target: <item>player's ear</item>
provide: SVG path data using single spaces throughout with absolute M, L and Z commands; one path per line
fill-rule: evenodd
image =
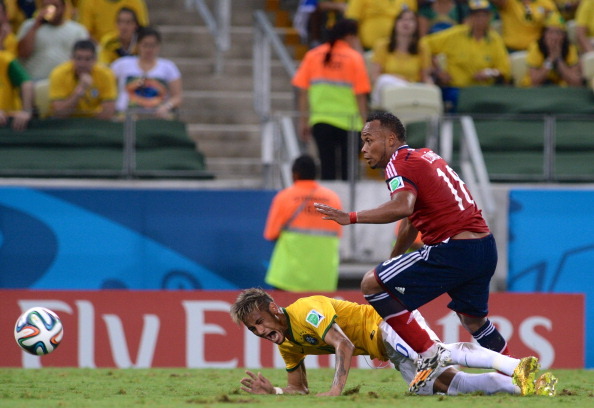
M 277 315 L 279 312 L 280 308 L 273 302 L 272 301 L 269 305 L 269 310 L 272 315 Z
M 390 131 L 386 131 L 386 139 L 388 146 L 392 147 L 393 146 L 395 145 L 398 139 L 396 134 L 395 133 Z

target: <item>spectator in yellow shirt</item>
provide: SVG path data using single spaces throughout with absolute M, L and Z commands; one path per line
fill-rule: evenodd
M 529 46 L 527 58 L 528 72 L 522 84 L 526 86 L 557 85 L 564 86 L 581 86 L 583 83 L 579 58 L 576 46 L 569 42 L 564 21 L 560 15 L 554 14 L 547 19 L 543 33 L 539 40 L 535 41 Z
M 520 51 L 526 50 L 531 43 L 539 38 L 542 32 L 546 18 L 551 14 L 559 12 L 554 0 L 492 0 L 492 2 L 498 9 L 502 26 L 502 35 L 506 46 L 509 52 Z
M 116 21 L 119 10 L 124 7 L 134 10 L 137 14 L 140 25 L 145 26 L 149 25 L 149 18 L 148 11 L 145 0 L 83 0 L 79 6 L 79 22 L 85 26 L 89 32 L 91 38 L 98 42 L 102 39 L 104 35 L 117 30 Z
M 7 51 L 11 53 L 15 56 L 17 55 L 17 46 L 18 42 L 10 24 L 6 6 L 4 0 L 0 0 L 0 50 Z
M 425 44 L 419 45 L 419 21 L 414 11 L 407 9 L 401 12 L 395 20 L 393 30 L 388 38 L 378 40 L 373 50 L 372 61 L 369 72 L 373 85 L 373 90 L 371 96 L 371 105 L 381 107 L 382 103 L 381 96 L 382 89 L 388 86 L 405 86 L 409 83 L 433 83 L 431 76 L 431 61 L 429 53 Z
M 117 95 L 117 90 L 115 76 L 109 68 L 97 62 L 95 44 L 89 40 L 80 40 L 73 46 L 72 59 L 58 66 L 51 72 L 50 77 L 49 95 L 51 104 L 51 111 L 53 116 L 62 118 L 73 117 L 92 117 L 100 119 L 111 119 L 115 111 L 115 102 Z
M 594 0 L 581 0 L 575 16 L 576 30 L 576 40 L 580 48 L 580 52 L 583 53 L 594 51 Z
M 426 42 L 432 56 L 442 55 L 445 59 L 445 68 L 439 64 L 434 63 L 434 70 L 437 83 L 442 89 L 446 111 L 455 111 L 459 88 L 471 86 L 490 85 L 508 82 L 511 71 L 509 57 L 501 36 L 489 26 L 492 18 L 491 6 L 487 0 L 469 0 L 469 15 L 465 24 L 458 25 L 423 37 L 421 42 Z
M 12 53 L 5 51 L 0 51 L 0 127 L 8 126 L 12 118 L 11 128 L 15 130 L 24 130 L 27 126 L 32 116 L 34 93 L 33 83 L 22 65 L 16 59 Z
M 117 24 L 117 31 L 107 34 L 102 38 L 100 46 L 99 61 L 108 66 L 118 58 L 126 56 L 137 55 L 138 51 L 137 48 L 138 32 L 141 26 L 135 11 L 125 7 L 118 12 L 116 24 Z
M 438 76 L 440 85 L 459 87 L 482 85 L 492 85 L 499 81 L 506 81 L 510 75 L 510 66 L 507 52 L 501 36 L 494 30 L 489 27 L 492 15 L 488 0 L 469 0 L 469 6 L 470 12 L 467 23 L 456 26 L 424 37 L 422 41 L 426 41 L 432 55 L 444 54 L 446 61 L 446 69 L 439 72 Z
M 377 40 L 388 37 L 392 29 L 395 18 L 403 9 L 409 9 L 417 12 L 417 0 L 349 0 L 345 14 L 345 17 L 358 21 L 359 25 L 359 37 L 362 45 L 365 50 L 371 50 L 375 44 Z
M 569 21 L 575 19 L 576 11 L 579 5 L 584 0 L 555 0 L 555 3 L 561 16 L 563 17 L 565 21 Z

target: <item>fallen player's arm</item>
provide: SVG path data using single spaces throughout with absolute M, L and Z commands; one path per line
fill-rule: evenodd
M 244 377 L 241 381 L 241 389 L 249 393 L 256 394 L 309 394 L 305 367 L 302 361 L 296 369 L 286 373 L 288 374 L 287 387 L 276 387 L 265 377 L 260 373 L 256 374 L 250 371 L 246 371 L 248 377 Z
M 322 393 L 316 395 L 320 396 L 340 396 L 346 383 L 350 368 L 352 358 L 355 347 L 351 341 L 337 324 L 333 323 L 331 327 L 326 334 L 324 338 L 325 342 L 334 347 L 336 356 L 334 380 L 329 391 Z

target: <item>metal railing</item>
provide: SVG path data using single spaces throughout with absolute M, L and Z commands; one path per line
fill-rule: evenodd
M 283 166 L 277 167 L 280 158 L 291 163 L 301 153 L 291 118 L 275 119 L 271 117 L 271 88 L 272 66 L 272 50 L 280 60 L 289 81 L 296 71 L 296 64 L 270 22 L 266 14 L 258 9 L 254 14 L 253 71 L 253 103 L 254 109 L 260 118 L 262 126 L 262 150 L 261 154 L 263 170 L 264 186 L 268 188 L 278 188 L 292 184 L 290 170 Z M 277 135 L 281 138 L 276 139 Z
M 254 109 L 259 114 L 263 121 L 267 120 L 270 114 L 271 108 L 271 82 L 272 50 L 274 50 L 290 80 L 296 72 L 297 65 L 290 55 L 282 41 L 270 22 L 265 12 L 258 10 L 254 12 L 254 34 L 253 57 L 253 77 Z
M 586 114 L 473 114 L 471 115 L 444 115 L 440 120 L 440 152 L 445 159 L 450 161 L 453 147 L 454 122 L 460 121 L 462 138 L 469 132 L 474 132 L 480 140 L 482 131 L 483 146 L 482 150 L 485 155 L 490 149 L 486 140 L 487 127 L 491 127 L 492 121 L 505 131 L 499 133 L 505 134 L 510 140 L 501 140 L 502 156 L 507 151 L 518 153 L 530 151 L 531 156 L 540 155 L 540 170 L 528 172 L 518 172 L 513 170 L 514 166 L 510 162 L 509 171 L 503 172 L 499 169 L 492 168 L 489 172 L 488 177 L 491 181 L 504 182 L 542 182 L 546 183 L 569 182 L 594 182 L 594 173 L 590 167 L 582 172 L 576 167 L 571 169 L 571 174 L 564 174 L 559 167 L 559 160 L 563 153 L 578 154 L 594 147 L 594 115 Z M 578 126 L 577 133 L 573 128 L 569 134 L 563 125 Z M 529 148 L 520 146 L 522 142 L 528 142 L 533 145 Z M 519 143 L 520 143 L 503 150 L 506 144 Z M 576 138 L 576 145 L 572 144 L 568 139 Z M 584 144 L 579 145 L 582 138 Z
M 216 49 L 215 65 L 214 69 L 215 73 L 219 74 L 223 72 L 224 58 L 224 54 L 229 50 L 231 45 L 230 36 L 231 10 L 231 0 L 219 0 L 215 1 L 216 7 L 214 14 L 213 14 L 204 0 L 185 0 L 185 6 L 188 11 L 194 9 L 200 14 L 213 38 Z

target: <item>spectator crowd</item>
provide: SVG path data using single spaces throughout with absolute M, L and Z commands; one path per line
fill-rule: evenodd
M 161 36 L 158 30 L 150 26 L 148 10 L 144 0 L 0 0 L 0 76 L 3 80 L 0 89 L 0 126 L 9 126 L 16 130 L 25 129 L 32 117 L 46 118 L 91 117 L 108 120 L 120 120 L 130 111 L 139 116 L 174 119 L 182 102 L 182 87 L 180 71 L 172 61 L 160 57 Z
M 309 133 L 314 135 L 322 167 L 322 179 L 345 179 L 345 171 L 333 163 L 346 161 L 346 146 L 341 151 L 329 145 L 330 141 L 340 139 L 345 146 L 347 132 L 361 129 L 358 124 L 368 110 L 390 110 L 395 88 L 434 88 L 441 96 L 443 109 L 448 113 L 456 113 L 460 90 L 467 87 L 494 86 L 542 87 L 594 87 L 594 0 L 301 0 L 295 11 L 294 25 L 302 40 L 309 48 L 293 79 L 299 96 L 301 142 L 307 143 Z M 338 29 L 343 21 L 349 21 L 352 36 L 336 42 Z M 362 64 L 370 83 L 368 91 L 361 77 Z M 337 96 L 330 108 L 330 87 Z M 350 123 L 342 125 L 337 124 L 340 115 Z M 320 112 L 331 113 L 332 117 L 320 119 Z M 327 55 L 323 62 L 316 62 L 316 55 Z M 335 42 L 343 47 L 340 52 L 326 51 L 336 49 Z M 367 100 L 367 105 L 363 106 L 360 100 Z
M 547 85 L 580 87 L 592 84 L 592 78 L 586 78 L 583 65 L 592 63 L 594 47 L 594 0 L 331 0 L 327 1 L 301 0 L 296 12 L 295 22 L 304 42 L 313 47 L 327 40 L 331 25 L 343 18 L 357 20 L 360 50 L 366 59 L 373 89 L 371 104 L 382 104 L 378 99 L 383 86 L 405 86 L 410 82 L 434 84 L 441 87 L 445 98 L 452 94 L 451 88 L 499 84 L 506 84 L 530 87 Z M 511 61 L 519 56 L 523 69 L 513 69 Z

